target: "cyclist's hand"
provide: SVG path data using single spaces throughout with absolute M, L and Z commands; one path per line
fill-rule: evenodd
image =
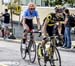
M 47 37 L 46 36 L 43 32 L 42 35 L 43 37 Z
M 59 25 L 58 21 L 56 24 L 57 25 Z

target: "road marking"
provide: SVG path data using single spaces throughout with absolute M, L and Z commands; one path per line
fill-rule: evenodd
M 0 65 L 1 66 L 7 66 L 9 65 L 1 64 Z
M 0 66 L 4 66 L 13 65 L 19 65 L 19 62 L 13 61 L 0 61 Z

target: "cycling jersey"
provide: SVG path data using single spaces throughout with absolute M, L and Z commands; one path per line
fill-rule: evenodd
M 33 17 L 39 18 L 38 12 L 35 10 L 31 12 L 28 8 L 25 12 L 24 10 L 23 18 L 25 18 L 25 24 L 27 24 L 29 28 L 29 32 L 30 31 L 34 28 L 33 25 Z
M 53 35 L 53 28 L 54 28 L 54 20 L 53 20 L 53 17 L 52 14 L 47 15 L 47 17 L 45 17 L 44 22 L 45 22 L 46 19 L 46 22 L 48 22 L 47 27 L 46 27 L 46 31 L 48 33 L 49 36 L 52 36 Z M 43 24 L 44 24 L 44 23 Z
M 46 18 L 47 22 L 48 22 L 48 26 L 54 26 L 54 21 L 52 15 L 48 15 Z
M 31 12 L 28 8 L 24 13 L 23 17 L 27 19 L 33 19 L 33 17 L 39 18 L 38 12 L 35 10 Z

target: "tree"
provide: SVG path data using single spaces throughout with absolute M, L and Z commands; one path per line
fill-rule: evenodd
M 55 4 L 58 5 L 62 5 L 62 0 L 55 0 Z
M 75 2 L 74 0 L 64 0 L 66 4 L 67 3 L 69 3 L 73 8 L 73 5 Z

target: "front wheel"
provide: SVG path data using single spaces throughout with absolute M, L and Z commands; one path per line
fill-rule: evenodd
M 60 54 L 57 48 L 55 47 L 54 46 L 54 51 L 52 51 L 51 61 L 50 59 L 51 66 L 61 66 L 61 59 Z
M 46 50 L 45 52 L 46 48 L 41 48 L 40 44 L 41 46 L 41 43 L 39 43 L 39 45 L 37 47 L 37 58 L 39 65 L 40 66 L 50 66 L 49 58 L 49 54 L 47 57 L 46 54 Z
M 40 42 L 37 47 L 37 58 L 39 65 L 40 66 L 46 66 L 45 60 L 43 54 L 42 56 L 42 51 L 40 46 L 41 44 Z
M 35 42 L 31 41 L 29 43 L 29 54 L 30 62 L 33 63 L 34 63 L 34 62 L 36 58 L 36 46 Z
M 25 59 L 26 57 L 26 50 L 25 46 L 27 45 L 23 44 L 23 40 L 21 40 L 20 50 L 22 59 Z

